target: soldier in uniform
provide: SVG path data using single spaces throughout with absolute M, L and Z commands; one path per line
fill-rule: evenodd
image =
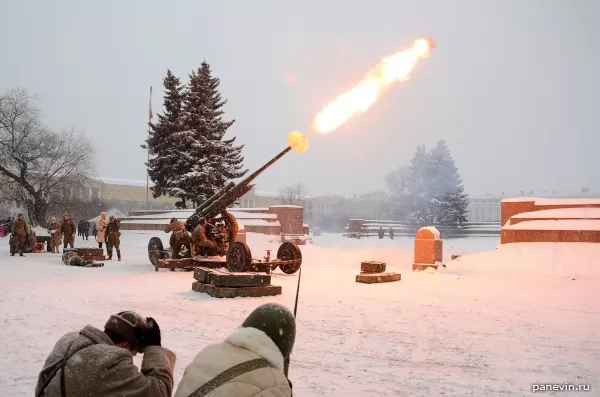
M 176 219 L 178 218 L 172 218 L 169 225 L 164 229 L 165 233 L 172 232 L 169 242 L 172 252 L 173 258 L 178 259 L 179 257 L 179 253 L 182 247 L 183 246 L 187 247 L 190 242 L 190 238 L 188 233 L 186 229 L 185 223 Z
M 77 229 L 75 224 L 73 220 L 69 218 L 69 216 L 65 214 L 63 218 L 63 221 L 61 225 L 61 231 L 63 238 L 64 248 L 66 249 L 69 244 L 74 249 L 75 234 Z
M 86 220 L 81 220 L 80 223 L 79 229 L 81 232 L 82 239 L 88 240 L 89 239 L 90 229 L 90 223 Z
M 16 251 L 18 250 L 20 256 L 23 256 L 24 246 L 31 232 L 29 224 L 25 221 L 24 216 L 21 212 L 13 223 L 11 227 L 11 237 L 9 242 L 11 250 L 11 256 L 15 256 Z
M 228 239 L 229 243 L 235 242 L 237 236 L 239 228 L 236 218 L 230 213 L 226 210 L 221 211 L 221 216 L 224 222 L 228 232 Z
M 187 367 L 173 397 L 187 397 L 195 395 L 208 395 L 216 397 L 235 396 L 252 396 L 287 397 L 292 396 L 292 384 L 287 376 L 290 357 L 295 343 L 296 333 L 296 322 L 293 314 L 287 307 L 274 303 L 268 303 L 260 306 L 250 313 L 242 325 L 220 343 L 210 345 L 201 350 Z M 205 388 L 209 379 L 212 386 L 207 393 L 203 393 L 198 389 Z M 234 373 L 231 377 L 218 375 L 224 373 Z
M 208 254 L 215 253 L 219 255 L 224 255 L 224 254 L 217 244 L 213 241 L 207 238 L 207 228 L 208 224 L 205 217 L 201 217 L 199 223 L 196 227 L 192 233 L 190 248 L 192 255 L 196 255 L 198 248 L 204 248 L 204 252 L 208 251 Z
M 61 225 L 57 221 L 55 217 L 51 217 L 51 221 L 47 229 L 50 236 L 50 245 L 53 253 L 59 253 L 59 247 L 61 244 Z
M 117 253 L 118 261 L 121 261 L 120 244 L 120 230 L 121 222 L 113 216 L 109 217 L 109 222 L 106 227 L 106 231 L 105 235 L 108 258 L 106 259 L 111 260 L 113 253 L 113 248 L 115 248 Z

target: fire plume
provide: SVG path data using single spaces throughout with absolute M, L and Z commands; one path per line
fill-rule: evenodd
M 334 130 L 347 121 L 356 113 L 365 112 L 376 102 L 386 88 L 394 83 L 406 81 L 410 73 L 421 58 L 428 57 L 435 44 L 432 39 L 417 39 L 410 48 L 386 57 L 377 65 L 368 72 L 364 79 L 348 91 L 340 95 L 326 106 L 316 117 L 310 130 L 322 133 L 328 133 Z
M 355 114 L 366 112 L 377 100 L 385 90 L 395 83 L 406 81 L 420 59 L 428 57 L 435 44 L 432 39 L 421 38 L 414 41 L 411 47 L 407 49 L 386 57 L 368 72 L 363 80 L 346 92 L 340 95 L 326 106 L 316 117 L 308 132 L 309 136 L 317 132 L 326 134 L 334 130 L 347 121 Z M 308 136 L 298 131 L 293 131 L 288 136 L 288 146 L 301 153 L 308 149 Z

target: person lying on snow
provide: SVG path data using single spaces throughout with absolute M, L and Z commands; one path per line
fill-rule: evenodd
M 70 266 L 83 267 L 103 267 L 104 265 L 103 263 L 99 263 L 92 261 L 83 259 L 77 252 L 73 251 L 65 251 L 62 257 L 63 264 Z
M 161 346 L 161 334 L 157 322 L 151 318 L 143 318 L 135 312 L 124 311 L 110 317 L 106 323 L 104 331 L 88 325 L 78 332 L 66 333 L 56 344 L 47 359 L 39 375 L 35 393 L 36 397 L 98 397 L 102 396 L 155 397 L 170 397 L 173 389 L 173 371 L 176 359 L 175 354 Z M 138 353 L 144 354 L 140 372 L 133 362 L 133 357 Z
M 223 397 L 227 396 L 246 397 L 279 397 L 292 395 L 292 385 L 286 375 L 290 355 L 295 341 L 296 327 L 294 315 L 286 308 L 278 304 L 270 303 L 259 306 L 250 314 L 239 329 L 226 338 L 224 342 L 205 347 L 187 367 L 175 393 L 175 397 Z

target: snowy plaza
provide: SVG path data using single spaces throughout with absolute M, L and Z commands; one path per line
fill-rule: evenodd
M 600 136 L 596 102 L 600 89 L 598 48 L 600 1 L 420 1 L 320 2 L 309 0 L 291 5 L 280 2 L 75 2 L 6 2 L 0 27 L 7 61 L 0 66 L 0 397 L 455 397 L 600 396 L 600 181 L 597 164 Z
M 533 384 L 591 385 L 591 392 L 570 392 L 564 395 L 597 395 L 600 384 L 600 288 L 599 246 L 595 244 L 509 244 L 498 248 L 498 237 L 444 240 L 445 267 L 436 272 L 411 272 L 413 239 L 350 239 L 334 234 L 323 234 L 301 248 L 304 257 L 298 309 L 298 331 L 289 373 L 296 396 L 501 396 L 552 395 L 556 392 L 532 392 Z M 83 268 L 64 266 L 59 254 L 43 253 L 9 258 L 6 240 L 0 246 L 0 316 L 2 328 L 0 367 L 0 389 L 5 397 L 31 395 L 46 356 L 61 335 L 90 324 L 100 327 L 111 313 L 131 309 L 157 319 L 163 333 L 163 345 L 176 353 L 175 383 L 181 379 L 185 367 L 204 346 L 224 340 L 257 305 L 274 300 L 293 309 L 298 273 L 290 276 L 275 270 L 272 283 L 283 286 L 283 294 L 275 297 L 218 299 L 191 291 L 192 272 L 155 271 L 148 260 L 146 247 L 150 236 L 159 235 L 166 244 L 169 236 L 159 232 L 123 231 L 122 242 L 123 262 L 105 261 L 104 268 Z M 402 281 L 370 285 L 354 283 L 362 260 L 386 261 L 389 270 L 402 273 Z M 248 242 L 256 256 L 280 243 L 264 235 L 249 233 Z M 76 238 L 76 246 L 95 246 L 95 241 Z M 450 262 L 452 254 L 464 255 Z

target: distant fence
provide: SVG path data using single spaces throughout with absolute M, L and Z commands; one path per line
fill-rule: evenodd
M 422 225 L 411 223 L 383 220 L 350 219 L 345 231 L 344 236 L 352 238 L 356 238 L 378 236 L 380 228 L 383 228 L 386 237 L 389 237 L 389 233 L 390 227 L 393 231 L 395 236 L 409 236 L 413 237 Z M 493 236 L 500 236 L 500 222 L 473 222 L 465 224 L 459 228 L 452 228 L 440 225 L 434 225 L 441 233 L 444 238 L 451 238 Z

